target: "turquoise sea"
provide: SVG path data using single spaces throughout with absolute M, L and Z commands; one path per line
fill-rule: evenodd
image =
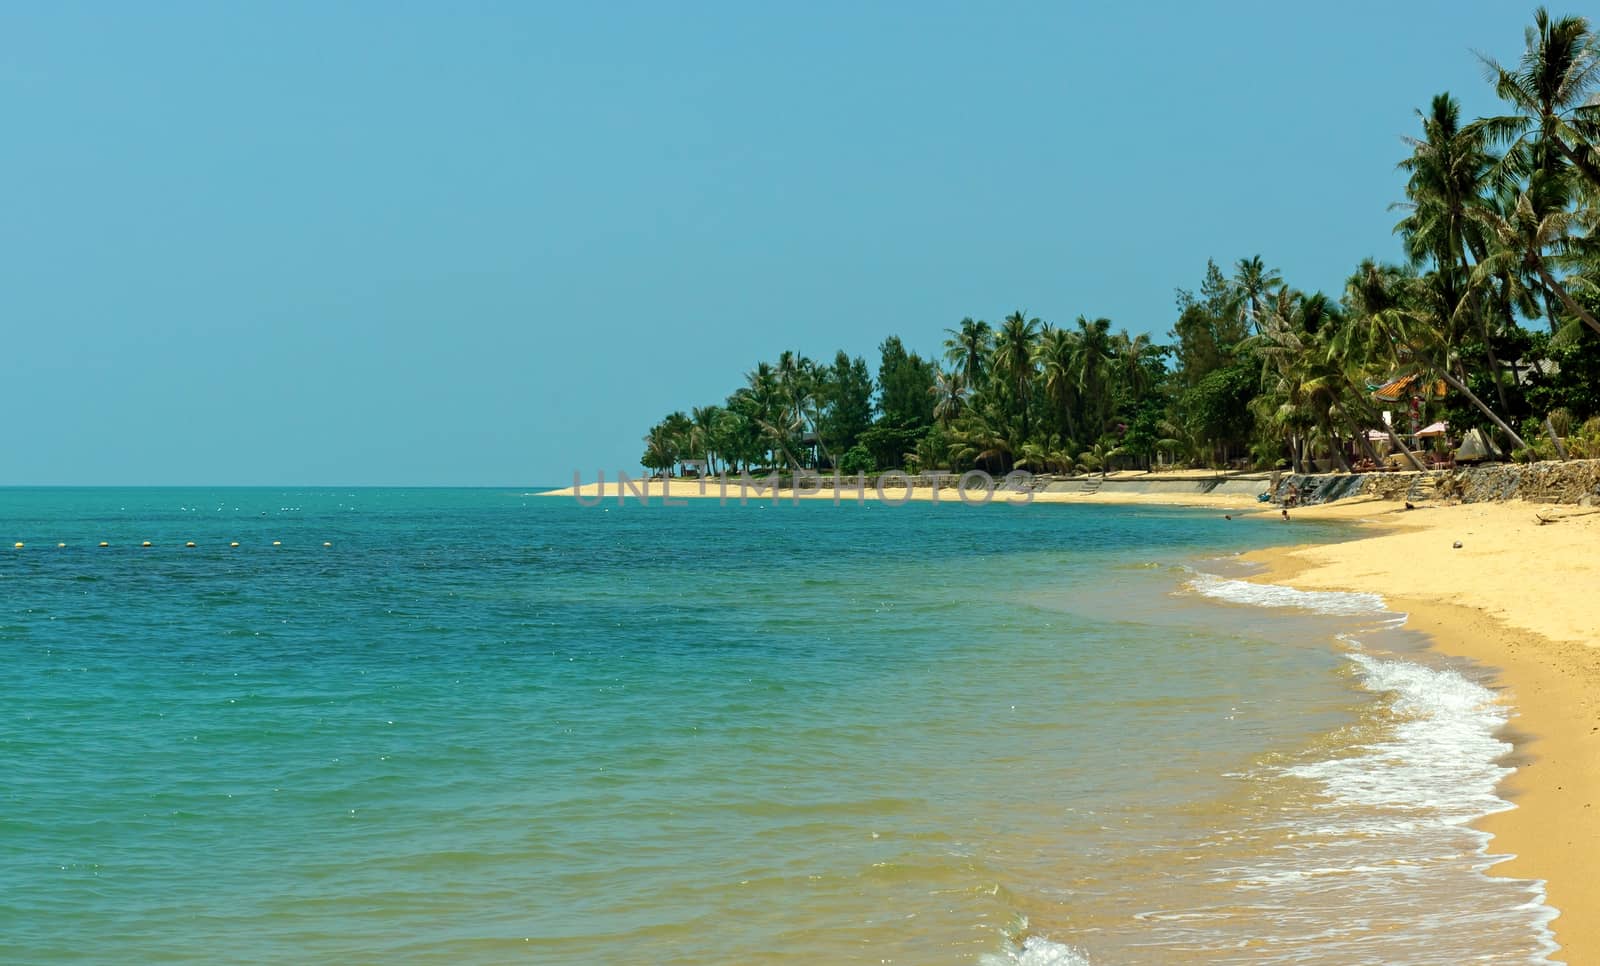
M 1242 582 L 1238 551 L 1337 531 L 1195 511 L 1095 506 L 807 505 L 582 506 L 522 490 L 330 489 L 5 489 L 0 502 L 0 961 L 554 963 L 1431 963 L 1539 961 L 1552 950 L 1540 884 L 1493 877 L 1490 843 L 1468 823 L 1498 808 L 1507 707 L 1486 687 L 1483 671 L 1427 653 L 1376 597 L 1303 593 Z

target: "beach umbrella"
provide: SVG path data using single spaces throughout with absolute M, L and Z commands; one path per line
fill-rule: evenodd
M 1446 434 L 1448 428 L 1446 422 L 1436 422 L 1420 430 L 1415 434 L 1419 437 L 1432 436 L 1441 436 Z

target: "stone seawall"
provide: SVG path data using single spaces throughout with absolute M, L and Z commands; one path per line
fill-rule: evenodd
M 1278 503 L 1294 493 L 1299 504 L 1323 503 L 1358 495 L 1396 501 L 1453 500 L 1466 503 L 1502 501 L 1516 499 L 1545 503 L 1593 505 L 1600 504 L 1600 459 L 1522 464 L 1500 464 L 1444 470 L 1346 474 L 1285 474 L 1272 496 Z

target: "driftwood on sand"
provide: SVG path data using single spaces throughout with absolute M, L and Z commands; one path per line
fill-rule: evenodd
M 1536 517 L 1540 526 L 1555 523 L 1568 519 L 1600 513 L 1600 508 L 1566 512 L 1558 511 L 1542 511 L 1536 512 Z

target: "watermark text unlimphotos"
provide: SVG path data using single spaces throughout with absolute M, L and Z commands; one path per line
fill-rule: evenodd
M 984 470 L 972 470 L 959 474 L 924 471 L 914 475 L 898 470 L 882 472 L 869 480 L 863 473 L 845 477 L 836 472 L 826 476 L 813 470 L 798 470 L 788 474 L 773 473 L 763 478 L 749 474 L 706 476 L 669 481 L 653 476 L 634 477 L 619 470 L 609 482 L 604 471 L 598 472 L 595 482 L 583 483 L 581 471 L 573 471 L 572 497 L 582 506 L 594 507 L 611 500 L 620 506 L 632 502 L 644 506 L 687 506 L 683 484 L 694 485 L 693 497 L 716 497 L 723 506 L 733 501 L 745 506 L 752 500 L 770 500 L 773 505 L 797 505 L 803 500 L 829 500 L 836 506 L 848 501 L 863 503 L 870 498 L 889 506 L 902 506 L 924 493 L 929 504 L 954 503 L 979 507 L 997 500 L 1010 505 L 1025 505 L 1033 501 L 1033 474 L 1023 471 L 1012 471 L 998 480 Z M 680 484 L 676 495 L 671 484 Z

